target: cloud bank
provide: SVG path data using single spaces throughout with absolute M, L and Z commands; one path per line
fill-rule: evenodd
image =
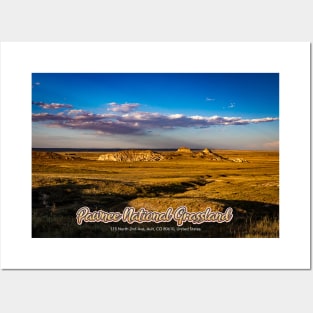
M 150 112 L 132 111 L 137 108 L 140 104 L 124 104 L 120 105 L 116 103 L 110 103 L 108 110 L 114 113 L 97 114 L 82 110 L 67 110 L 54 114 L 45 112 L 33 114 L 32 117 L 33 122 L 39 123 L 43 123 L 49 126 L 81 130 L 89 130 L 106 134 L 123 134 L 142 135 L 150 133 L 152 130 L 186 128 L 206 128 L 214 126 L 219 126 L 242 125 L 263 123 L 277 121 L 278 117 L 269 117 L 250 119 L 238 117 L 206 116 L 197 115 L 189 116 L 181 114 L 163 114 L 155 112 Z M 38 105 L 44 109 L 72 108 L 72 105 L 67 105 L 54 103 L 48 104 L 38 102 L 33 104 Z M 114 114 L 117 112 L 121 114 Z
M 68 108 L 72 108 L 73 106 L 69 104 L 52 103 L 48 104 L 49 103 L 39 102 L 34 102 L 33 100 L 32 104 L 36 105 L 44 109 L 55 109 Z

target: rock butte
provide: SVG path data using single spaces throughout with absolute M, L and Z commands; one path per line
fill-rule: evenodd
M 177 152 L 186 153 L 192 153 L 191 149 L 186 147 L 179 147 L 177 150 Z
M 98 160 L 101 161 L 113 161 L 124 162 L 143 161 L 159 161 L 165 158 L 162 154 L 154 152 L 150 150 L 123 150 L 125 151 L 121 151 L 113 153 L 107 153 L 99 156 Z
M 139 162 L 160 161 L 166 159 L 186 158 L 195 159 L 199 159 L 199 158 L 210 161 L 223 161 L 243 163 L 249 162 L 247 160 L 238 158 L 234 159 L 227 158 L 220 155 L 207 148 L 200 152 L 193 152 L 190 148 L 184 147 L 179 147 L 176 152 L 162 154 L 151 150 L 125 150 L 117 152 L 111 153 L 107 153 L 103 154 L 98 157 L 98 161 L 105 161 L 128 162 Z
M 206 148 L 202 151 L 202 152 L 206 154 L 212 154 L 212 151 L 210 149 Z

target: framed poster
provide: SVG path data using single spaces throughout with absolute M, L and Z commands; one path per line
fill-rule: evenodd
M 156 238 L 196 238 L 279 237 L 279 73 L 32 73 L 32 237 L 57 238 Z
M 309 166 L 309 148 L 303 147 L 301 164 L 291 162 L 291 142 L 298 146 L 300 137 L 305 143 L 309 139 L 310 64 L 308 43 L 3 43 L 2 48 L 2 116 L 13 117 L 3 120 L 6 131 L 2 146 L 6 166 L 3 172 L 8 183 L 17 177 L 11 173 L 18 169 L 19 179 L 14 188 L 2 185 L 2 263 L 5 268 L 163 268 L 194 269 L 254 268 L 307 268 L 310 263 L 309 185 L 300 186 L 303 198 L 292 196 L 300 185 L 294 181 L 310 181 L 304 166 Z M 301 119 L 294 119 L 295 101 L 301 108 Z M 302 224 L 294 224 L 296 202 L 301 211 L 296 212 Z M 12 204 L 17 218 L 11 218 Z

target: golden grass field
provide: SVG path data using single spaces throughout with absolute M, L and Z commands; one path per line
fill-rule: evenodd
M 101 152 L 58 152 L 59 158 L 47 158 L 43 153 L 33 152 L 32 167 L 32 237 L 213 237 L 217 238 L 242 237 L 279 237 L 279 152 L 259 151 L 215 150 L 213 151 L 227 158 L 245 158 L 248 163 L 240 163 L 191 158 L 183 155 L 176 158 L 153 162 L 129 162 L 97 161 Z M 86 223 L 76 225 L 76 211 L 83 206 L 87 206 L 92 210 L 121 211 L 128 206 L 163 212 L 169 207 L 176 208 L 183 205 L 190 211 L 202 211 L 209 207 L 213 210 L 224 211 L 228 206 L 233 208 L 233 220 L 228 224 L 206 223 L 199 225 L 193 225 L 187 222 L 184 226 L 192 226 L 202 229 L 195 231 L 149 231 L 111 232 L 111 225 L 102 223 Z M 140 224 L 141 228 L 153 226 L 152 223 Z M 116 226 L 124 227 L 125 223 L 119 222 Z M 176 226 L 159 224 L 160 227 Z M 160 152 L 166 155 L 172 152 Z

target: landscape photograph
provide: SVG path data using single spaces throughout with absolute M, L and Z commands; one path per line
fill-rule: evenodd
M 279 238 L 279 73 L 32 73 L 32 238 Z

